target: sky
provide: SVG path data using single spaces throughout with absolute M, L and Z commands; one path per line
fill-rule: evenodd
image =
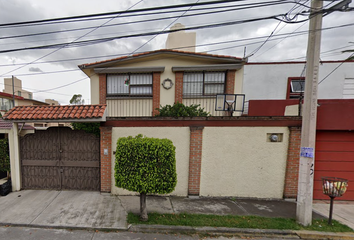
M 1 26 L 3 24 L 113 12 L 185 4 L 209 2 L 204 0 L 49 0 L 0 0 L 0 87 L 4 88 L 3 78 L 14 76 L 22 80 L 23 89 L 32 92 L 34 99 L 41 101 L 45 99 L 55 99 L 62 105 L 67 105 L 74 94 L 81 94 L 86 104 L 90 104 L 90 79 L 79 69 L 78 65 L 149 51 L 165 48 L 167 34 L 159 34 L 135 37 L 125 37 L 128 35 L 166 31 L 177 22 L 183 24 L 185 28 L 219 24 L 219 27 L 202 28 L 189 31 L 196 32 L 196 51 L 240 57 L 247 57 L 249 62 L 305 61 L 307 48 L 308 27 L 308 13 L 311 1 L 305 0 L 245 0 L 231 1 L 227 3 L 169 9 L 146 12 L 116 14 L 93 20 L 63 22 L 47 24 L 22 26 L 16 25 Z M 350 12 L 336 11 L 324 16 L 321 34 L 321 60 L 343 60 L 349 57 L 351 53 L 342 53 L 346 50 L 354 49 L 354 10 Z M 74 44 L 82 41 L 114 37 L 111 41 L 97 42 L 89 45 Z M 32 47 L 54 45 L 53 48 L 24 50 L 19 49 Z M 341 1 L 324 1 L 324 8 L 327 9 Z M 354 2 L 348 6 L 354 8 Z

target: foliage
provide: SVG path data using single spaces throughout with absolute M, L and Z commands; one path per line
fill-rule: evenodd
M 85 101 L 84 100 L 83 98 L 82 100 L 82 95 L 80 94 L 74 94 L 70 101 L 70 104 L 73 105 L 83 105 Z
M 164 194 L 172 192 L 175 188 L 177 181 L 175 151 L 175 147 L 170 139 L 161 139 L 144 137 L 140 134 L 135 137 L 123 137 L 118 139 L 115 157 L 115 183 L 117 187 L 123 188 L 128 190 L 146 194 L 147 193 L 155 193 Z
M 160 108 L 155 110 L 158 110 L 159 112 L 160 113 L 155 116 L 166 117 L 207 117 L 211 114 L 207 112 L 203 109 L 205 108 L 200 108 L 200 105 L 195 104 L 189 105 L 191 106 L 186 106 L 182 103 L 177 102 L 172 105 L 174 106 L 169 105 L 163 106 L 165 107 L 160 106 Z
M 100 131 L 99 126 L 100 128 L 100 123 L 86 123 L 76 122 L 71 124 L 74 130 L 83 130 L 87 133 L 92 133 L 99 137 L 100 135 Z
M 201 226 L 239 228 L 273 229 L 286 230 L 306 230 L 332 232 L 353 232 L 353 230 L 347 226 L 340 223 L 334 220 L 332 221 L 332 225 L 328 225 L 328 219 L 319 219 L 313 220 L 312 225 L 305 227 L 297 223 L 295 219 L 285 218 L 270 218 L 254 216 L 224 215 L 190 214 L 185 213 L 177 214 L 168 214 L 150 213 L 148 222 L 141 222 L 138 216 L 130 212 L 127 219 L 129 224 L 140 224 L 169 225 L 192 226 L 196 227 Z
M 10 165 L 9 150 L 9 146 L 8 139 L 6 138 L 4 139 L 0 139 L 0 171 L 5 172 L 9 172 L 10 170 Z

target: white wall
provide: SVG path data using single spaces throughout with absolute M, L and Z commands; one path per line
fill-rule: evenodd
M 282 64 L 278 63 L 270 64 L 264 64 L 261 63 L 257 64 L 249 64 L 244 66 L 244 74 L 243 91 L 246 95 L 246 100 L 265 99 L 286 99 L 286 93 L 287 89 L 288 77 L 300 77 L 304 67 L 304 63 L 290 63 Z M 349 62 L 342 64 L 339 62 L 332 62 L 330 63 L 324 63 L 320 65 L 319 76 L 319 82 L 340 65 L 342 65 L 327 78 L 319 85 L 318 99 L 343 99 L 343 87 L 345 78 L 354 78 L 354 62 Z M 305 71 L 303 77 L 306 74 Z
M 200 193 L 201 196 L 230 196 L 260 198 L 282 198 L 283 196 L 287 156 L 289 131 L 287 127 L 209 127 L 204 129 L 203 138 L 202 161 L 202 169 Z M 270 142 L 267 133 L 283 133 L 283 138 L 282 142 Z
M 288 127 L 205 127 L 203 131 L 203 139 L 200 192 L 200 196 L 211 196 L 215 197 L 226 196 L 264 198 L 282 198 L 283 194 L 286 168 L 289 133 Z M 188 195 L 189 156 L 190 134 L 189 127 L 135 127 L 119 128 L 117 127 L 112 129 L 112 149 L 115 150 L 117 141 L 119 137 L 135 136 L 140 133 L 149 137 L 166 138 L 171 139 L 176 147 L 177 183 L 176 189 L 170 195 L 184 196 Z M 112 194 L 124 195 L 137 194 L 114 186 L 114 156 L 112 156 Z M 267 134 L 271 134 L 276 133 L 282 134 L 282 142 L 270 142 Z
M 171 140 L 176 148 L 176 158 L 177 180 L 177 184 L 175 190 L 170 194 L 180 196 L 186 196 L 188 193 L 188 180 L 189 158 L 190 132 L 189 127 L 135 127 L 119 128 L 117 127 L 112 129 L 112 150 L 115 151 L 118 138 L 122 137 L 135 136 L 139 134 L 143 134 L 144 136 L 158 138 L 166 138 Z M 128 191 L 121 188 L 115 186 L 114 174 L 114 170 L 115 160 L 113 154 L 112 159 L 112 184 L 111 193 L 119 195 L 126 195 L 137 194 L 137 193 Z

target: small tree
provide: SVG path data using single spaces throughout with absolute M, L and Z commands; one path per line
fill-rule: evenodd
M 5 172 L 7 172 L 7 178 L 9 178 L 10 166 L 9 149 L 8 139 L 6 138 L 4 139 L 0 139 L 0 171 Z
M 123 137 L 118 139 L 115 157 L 115 185 L 118 187 L 133 191 L 140 193 L 140 219 L 147 222 L 148 218 L 146 207 L 146 194 L 166 194 L 172 192 L 175 188 L 177 181 L 175 151 L 175 147 L 171 140 L 166 139 L 150 138 L 144 137 L 140 134 L 135 137 Z
M 83 105 L 85 101 L 84 100 L 83 98 L 82 100 L 82 95 L 80 94 L 74 94 L 70 101 L 69 101 L 71 105 Z
M 211 115 L 203 109 L 205 108 L 201 108 L 199 104 L 193 104 L 189 106 L 186 106 L 182 103 L 177 102 L 172 105 L 161 106 L 158 110 L 160 112 L 155 116 L 164 117 L 206 117 Z

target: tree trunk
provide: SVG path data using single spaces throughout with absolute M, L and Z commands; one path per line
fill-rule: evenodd
M 140 220 L 143 221 L 148 221 L 148 216 L 146 206 L 146 193 L 140 193 Z

